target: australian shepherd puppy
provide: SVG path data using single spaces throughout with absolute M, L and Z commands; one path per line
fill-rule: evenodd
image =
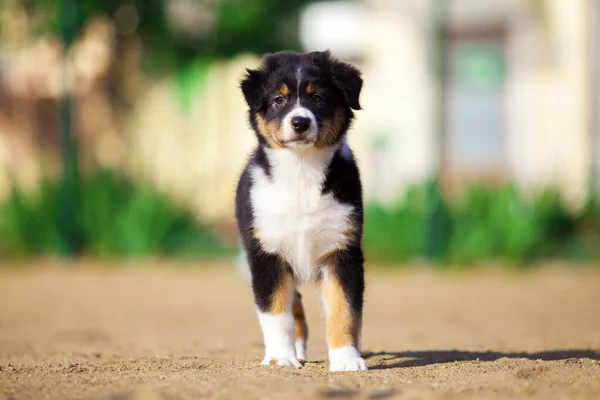
M 264 365 L 275 363 L 280 366 L 301 368 L 300 360 L 306 360 L 307 327 L 300 295 L 296 288 L 303 283 L 319 283 L 327 317 L 327 344 L 331 371 L 347 371 L 366 370 L 367 366 L 359 351 L 363 303 L 364 279 L 362 242 L 363 210 L 361 182 L 354 156 L 346 141 L 346 135 L 353 119 L 353 110 L 360 110 L 359 97 L 363 85 L 359 69 L 333 58 L 328 51 L 303 54 L 284 52 L 266 55 L 259 69 L 249 70 L 241 83 L 242 92 L 249 107 L 249 120 L 259 142 L 240 178 L 236 195 L 236 214 L 246 258 L 251 274 L 252 287 L 265 347 Z

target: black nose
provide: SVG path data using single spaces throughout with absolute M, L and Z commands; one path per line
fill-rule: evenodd
M 304 132 L 309 128 L 310 124 L 310 120 L 309 118 L 296 116 L 291 119 L 291 124 L 294 130 L 298 133 L 302 133 Z

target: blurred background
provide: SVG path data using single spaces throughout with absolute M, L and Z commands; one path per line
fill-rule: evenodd
M 360 1 L 254 0 L 2 0 L 0 14 L 0 256 L 6 260 L 24 257 L 73 256 L 100 258 L 161 257 L 213 258 L 235 256 L 239 248 L 234 217 L 234 187 L 255 139 L 247 124 L 246 106 L 238 86 L 245 69 L 257 66 L 263 53 L 284 50 L 309 51 L 330 49 L 335 55 L 360 67 L 364 74 L 363 105 L 348 139 L 360 162 L 367 206 L 364 244 L 369 262 L 394 264 L 421 259 L 441 265 L 475 265 L 491 259 L 521 265 L 540 259 L 594 260 L 600 258 L 600 203 L 595 199 L 600 178 L 600 0 L 364 0 Z

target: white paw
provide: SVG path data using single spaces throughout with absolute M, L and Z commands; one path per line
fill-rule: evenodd
M 288 312 L 275 315 L 261 312 L 257 309 L 260 324 L 263 333 L 265 348 L 264 352 L 265 356 L 261 364 L 264 365 L 276 365 L 286 367 L 301 368 L 302 366 L 296 357 L 294 319 L 292 313 Z
M 290 357 L 286 358 L 266 356 L 261 363 L 261 365 L 270 365 L 274 364 L 278 366 L 296 368 L 301 368 L 302 364 L 295 358 Z
M 357 349 L 353 346 L 345 346 L 343 347 L 329 350 L 330 371 L 334 372 L 343 371 L 355 371 L 368 370 L 365 360 L 361 356 Z
M 296 353 L 297 359 L 302 360 L 307 360 L 306 346 L 306 342 L 303 340 L 297 340 L 295 343 Z
M 368 370 L 365 360 L 362 358 L 353 358 L 355 359 L 338 360 L 330 362 L 330 371 L 334 372 L 345 371 L 364 371 Z

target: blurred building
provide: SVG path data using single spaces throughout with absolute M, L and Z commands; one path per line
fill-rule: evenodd
M 592 37 L 597 39 L 592 39 L 591 48 L 591 53 L 593 58 L 592 77 L 594 84 L 594 92 L 592 101 L 590 106 L 592 117 L 592 136 L 593 134 L 592 159 L 594 166 L 593 171 L 594 175 L 593 182 L 597 183 L 600 182 L 600 42 L 600 1 L 596 0 L 592 6 Z
M 557 185 L 575 207 L 581 204 L 592 175 L 594 161 L 600 177 L 600 123 L 599 34 L 600 6 L 596 0 L 366 0 L 315 2 L 300 15 L 300 39 L 306 51 L 330 49 L 335 55 L 358 64 L 365 74 L 360 110 L 349 138 L 361 165 L 367 201 L 396 201 L 407 185 L 424 180 L 440 170 L 448 189 L 458 189 L 468 181 L 502 182 L 511 180 L 528 189 Z M 100 18 L 92 21 L 72 50 L 81 98 L 80 114 L 82 143 L 87 157 L 99 166 L 124 169 L 149 179 L 158 186 L 190 204 L 201 217 L 210 220 L 233 220 L 235 184 L 255 139 L 247 124 L 246 107 L 238 85 L 245 68 L 255 67 L 261 60 L 255 55 L 244 55 L 207 64 L 199 62 L 189 67 L 184 84 L 178 76 L 151 81 L 139 71 L 141 47 L 133 29 L 127 44 L 126 80 L 118 83 L 132 107 L 117 109 L 108 106 L 106 84 L 116 52 L 111 41 L 112 29 L 121 29 L 115 20 Z M 50 38 L 34 41 L 27 32 L 27 14 L 12 0 L 1 10 L 2 36 L 0 42 L 0 100 L 14 108 L 0 108 L 0 199 L 6 195 L 11 175 L 31 183 L 55 163 L 40 164 L 40 153 L 32 150 L 41 136 L 56 136 L 42 117 L 49 107 L 43 105 L 60 96 L 61 48 Z M 444 84 L 439 86 L 435 70 L 441 54 L 445 56 Z M 444 47 L 436 47 L 436 20 L 443 26 Z M 196 3 L 184 1 L 187 8 Z M 439 125 L 438 109 L 443 117 Z
M 592 160 L 600 155 L 597 148 L 592 153 L 592 120 L 599 111 L 593 108 L 592 69 L 593 51 L 600 45 L 600 38 L 593 36 L 593 17 L 599 6 L 592 0 L 507 0 L 491 2 L 475 0 L 365 0 L 359 3 L 329 2 L 312 5 L 304 15 L 302 38 L 309 50 L 327 47 L 357 61 L 365 71 L 364 111 L 360 113 L 352 139 L 358 149 L 369 192 L 384 201 L 394 199 L 403 186 L 431 175 L 439 165 L 447 185 L 452 188 L 473 180 L 498 181 L 511 180 L 528 189 L 556 184 L 575 205 L 581 202 L 590 181 Z M 440 92 L 435 79 L 434 17 L 443 5 L 447 5 L 445 19 L 445 84 Z M 444 135 L 440 136 L 436 120 L 436 98 L 443 95 Z M 350 47 L 344 40 L 343 28 L 353 37 L 358 30 L 364 36 Z M 354 19 L 349 25 L 342 22 L 349 16 Z M 437 157 L 440 144 L 443 157 Z

